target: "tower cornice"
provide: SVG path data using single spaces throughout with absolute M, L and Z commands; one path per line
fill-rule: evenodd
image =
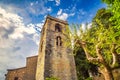
M 46 20 L 49 19 L 62 23 L 66 25 L 68 25 L 68 22 L 57 18 L 53 17 L 49 15 L 47 15 Z

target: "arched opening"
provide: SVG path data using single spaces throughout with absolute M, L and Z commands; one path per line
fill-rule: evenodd
M 15 77 L 14 80 L 18 80 L 18 77 Z
M 62 46 L 62 41 L 60 36 L 57 36 L 56 41 L 56 45 L 58 46 Z
M 55 26 L 55 31 L 57 32 L 61 32 L 62 31 L 60 26 L 61 25 L 57 24 Z

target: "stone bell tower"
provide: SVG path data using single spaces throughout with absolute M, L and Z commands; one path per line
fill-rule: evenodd
M 68 23 L 65 21 L 49 16 L 47 16 L 46 20 L 43 27 L 41 34 L 41 38 L 39 47 L 37 67 L 36 74 L 36 80 L 45 80 L 47 78 L 51 77 L 55 77 L 61 80 L 77 80 L 76 69 L 75 65 L 74 56 L 72 54 L 72 50 L 64 45 L 65 39 L 67 38 L 63 32 L 65 32 L 67 28 Z

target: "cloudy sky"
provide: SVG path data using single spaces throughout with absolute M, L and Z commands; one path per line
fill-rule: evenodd
M 75 23 L 80 24 L 90 23 L 92 18 L 93 18 L 96 13 L 97 10 L 103 7 L 105 7 L 105 4 L 101 3 L 101 1 L 99 0 L 0 0 L 0 80 L 4 80 L 4 74 L 5 74 L 7 69 L 11 69 L 20 67 L 25 66 L 26 61 L 26 57 L 30 56 L 37 55 L 38 51 L 38 46 L 40 38 L 40 32 L 43 24 L 45 20 L 46 15 L 49 14 L 52 16 L 59 18 L 63 20 L 67 20 L 69 24 Z

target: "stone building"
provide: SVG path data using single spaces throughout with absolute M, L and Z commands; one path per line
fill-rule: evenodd
M 6 79 L 4 80 L 35 80 L 36 68 L 37 64 L 37 60 L 38 56 L 31 56 L 33 57 L 28 57 L 26 63 L 26 67 L 19 68 L 15 69 L 8 69 L 8 73 L 6 75 Z
M 41 34 L 41 38 L 39 47 L 38 56 L 30 57 L 27 58 L 27 62 L 26 67 L 15 69 L 8 69 L 8 73 L 6 75 L 6 80 L 45 80 L 47 78 L 51 77 L 55 77 L 61 80 L 77 80 L 76 69 L 75 65 L 74 56 L 73 56 L 71 48 L 65 46 L 65 42 L 67 38 L 67 36 L 63 33 L 66 31 L 68 23 L 65 21 L 52 17 L 48 15 L 44 24 L 43 27 Z

